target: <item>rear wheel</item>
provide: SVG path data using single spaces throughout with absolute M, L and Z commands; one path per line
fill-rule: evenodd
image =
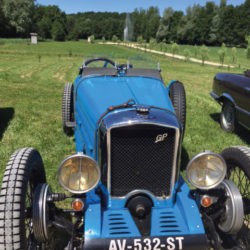
M 65 134 L 69 136 L 73 135 L 73 129 L 69 124 L 74 121 L 74 113 L 73 94 L 73 85 L 70 83 L 66 83 L 64 89 L 62 101 L 62 118 L 63 130 Z
M 183 134 L 184 134 L 186 121 L 186 96 L 185 89 L 182 82 L 176 81 L 170 85 L 169 93 L 171 101 L 175 111 L 177 117 L 182 126 L 183 130 Z
M 221 154 L 225 160 L 227 165 L 227 178 L 233 181 L 237 187 L 243 199 L 245 210 L 244 221 L 242 229 L 238 233 L 235 240 L 240 245 L 247 246 L 241 249 L 250 249 L 250 206 L 249 202 L 250 198 L 250 148 L 243 146 L 235 146 L 237 147 L 232 147 L 224 149 Z
M 225 103 L 224 101 L 222 108 L 220 116 L 220 122 L 221 128 L 227 132 L 231 132 L 235 131 L 236 123 L 236 114 L 234 105 L 230 101 L 226 101 Z
M 1 189 L 0 200 L 0 249 L 37 249 L 39 245 L 34 236 L 32 217 L 32 205 L 34 190 L 39 183 L 45 183 L 46 181 L 45 173 L 41 156 L 35 149 L 29 148 L 25 148 L 18 150 L 11 156 L 9 161 L 7 164 L 4 175 Z

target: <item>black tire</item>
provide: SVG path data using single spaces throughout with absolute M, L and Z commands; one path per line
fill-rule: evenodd
M 222 109 L 220 115 L 220 124 L 222 129 L 227 132 L 234 132 L 236 127 L 236 115 L 235 108 L 232 102 L 228 101 L 225 101 L 222 106 Z
M 13 153 L 6 167 L 2 183 L 0 198 L 0 249 L 35 249 L 38 245 L 33 235 L 32 218 L 32 202 L 34 190 L 39 183 L 45 183 L 46 181 L 45 173 L 42 160 L 40 154 L 35 149 L 29 148 L 23 148 Z
M 65 134 L 69 136 L 73 135 L 73 128 L 67 125 L 69 124 L 66 123 L 73 122 L 74 120 L 74 112 L 73 93 L 73 85 L 70 83 L 66 83 L 64 87 L 64 89 L 62 101 L 62 118 L 63 130 Z
M 184 134 L 186 121 L 186 96 L 185 89 L 183 83 L 176 81 L 170 85 L 169 93 L 171 101 L 175 111 L 177 117 L 182 126 L 183 130 L 183 134 Z
M 227 166 L 227 173 L 226 178 L 232 180 L 239 190 L 243 198 L 243 201 L 250 198 L 250 148 L 243 146 L 237 146 L 228 148 L 222 151 L 221 155 L 225 159 Z M 242 228 L 238 234 L 237 239 L 240 245 L 243 243 L 246 247 L 246 249 L 250 249 L 250 215 L 245 213 L 244 219 L 244 223 Z

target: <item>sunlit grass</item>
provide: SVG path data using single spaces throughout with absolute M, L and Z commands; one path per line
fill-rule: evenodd
M 208 95 L 211 90 L 213 77 L 221 68 L 208 66 L 171 59 L 119 46 L 89 44 L 83 41 L 62 43 L 56 42 L 44 42 L 37 45 L 28 45 L 27 41 L 18 40 L 17 42 L 5 40 L 0 44 L 0 122 L 5 126 L 0 126 L 0 169 L 1 177 L 4 171 L 7 160 L 14 150 L 23 147 L 33 147 L 38 149 L 43 158 L 46 169 L 47 178 L 53 189 L 58 189 L 56 178 L 57 167 L 64 158 L 75 151 L 73 138 L 69 138 L 63 134 L 61 122 L 61 100 L 64 83 L 68 81 L 72 82 L 77 75 L 79 67 L 85 59 L 101 56 L 106 56 L 119 63 L 124 63 L 128 61 L 138 67 L 151 67 L 156 68 L 159 61 L 161 67 L 164 80 L 166 84 L 173 79 L 178 79 L 184 83 L 187 95 L 187 122 L 184 143 L 184 148 L 189 157 L 203 150 L 207 149 L 219 152 L 226 147 L 233 145 L 249 145 L 250 141 L 249 134 L 227 134 L 220 129 L 218 121 L 218 114 L 221 107 Z M 230 72 L 243 72 L 238 67 Z

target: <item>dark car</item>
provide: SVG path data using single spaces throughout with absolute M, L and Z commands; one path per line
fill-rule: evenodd
M 175 250 L 226 249 L 249 249 L 250 204 L 249 199 L 250 187 L 249 182 L 250 172 L 250 147 L 229 147 L 220 154 L 209 151 L 203 151 L 195 155 L 186 166 L 187 180 L 193 185 L 192 190 L 180 173 L 181 154 L 186 116 L 186 101 L 184 85 L 180 82 L 174 80 L 165 85 L 162 79 L 159 69 L 146 69 L 134 68 L 129 64 L 118 65 L 111 60 L 104 58 L 96 58 L 85 62 L 73 84 L 69 83 L 65 85 L 62 106 L 63 130 L 68 135 L 73 133 L 77 151 L 63 160 L 58 169 L 58 180 L 63 189 L 61 193 L 54 193 L 46 181 L 46 175 L 42 159 L 38 151 L 32 148 L 19 149 L 13 153 L 5 169 L 0 196 L 0 249 L 54 249 L 81 250 Z M 68 208 L 57 202 L 65 200 L 70 201 Z M 104 67 L 95 67 L 98 62 Z
M 240 124 L 250 130 L 250 70 L 246 70 L 244 74 L 219 73 L 214 77 L 213 88 L 211 95 L 216 101 L 222 105 L 220 119 L 221 128 L 228 132 L 233 132 L 235 129 L 238 122 Z

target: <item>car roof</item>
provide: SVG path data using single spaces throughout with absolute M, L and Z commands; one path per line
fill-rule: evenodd
M 82 76 L 86 77 L 89 76 L 121 76 L 121 72 L 115 68 L 110 68 L 90 67 L 84 67 L 82 71 Z M 130 68 L 124 71 L 126 72 L 122 74 L 123 76 L 134 77 L 138 76 L 139 77 L 148 77 L 155 78 L 159 80 L 162 80 L 162 77 L 159 70 L 155 69 L 150 69 L 134 68 Z

